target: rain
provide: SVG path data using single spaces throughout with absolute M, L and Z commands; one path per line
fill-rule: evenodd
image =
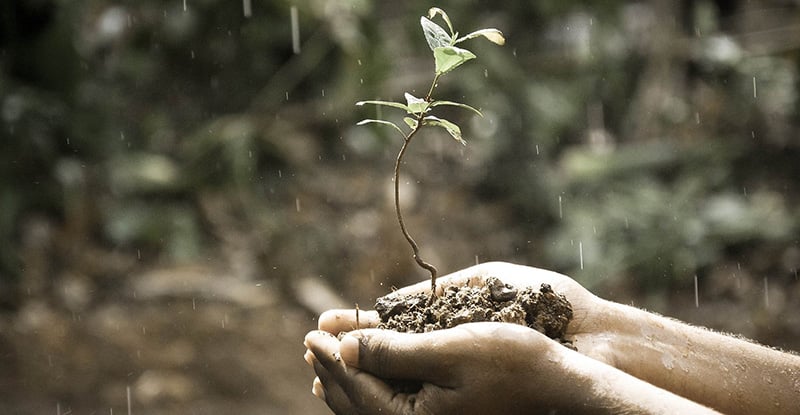
M 8 2 L 0 44 L 0 233 L 0 382 L 0 412 L 74 414 L 223 413 L 329 414 L 326 404 L 308 393 L 315 374 L 303 361 L 305 333 L 318 327 L 319 314 L 331 307 L 370 309 L 380 295 L 427 279 L 404 240 L 394 210 L 392 171 L 402 137 L 385 125 L 356 125 L 364 119 L 392 122 L 408 133 L 407 93 L 423 98 L 435 76 L 435 56 L 418 22 L 429 6 L 404 2 L 332 1 L 114 1 L 72 2 Z M 800 350 L 799 314 L 800 154 L 800 35 L 797 2 L 590 2 L 555 8 L 541 2 L 504 2 L 472 6 L 444 1 L 459 33 L 469 33 L 475 25 L 498 27 L 506 37 L 502 47 L 481 37 L 458 43 L 477 57 L 437 78 L 436 99 L 475 107 L 483 116 L 456 105 L 430 107 L 430 114 L 458 125 L 466 146 L 457 143 L 446 129 L 425 125 L 404 157 L 401 196 L 405 220 L 423 255 L 443 274 L 501 260 L 564 273 L 597 296 L 788 350 Z M 356 106 L 362 100 L 391 101 L 395 106 Z

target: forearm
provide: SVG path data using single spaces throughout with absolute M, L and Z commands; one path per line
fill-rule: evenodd
M 616 367 L 650 383 L 729 414 L 776 413 L 800 413 L 800 357 L 770 349 L 741 339 L 700 328 L 634 308 L 609 302 L 602 319 L 607 320 L 601 325 L 615 329 L 615 335 L 608 337 L 609 349 L 613 350 L 612 363 Z
M 718 412 L 653 385 L 608 365 L 575 352 L 565 350 L 565 357 L 562 362 L 567 379 L 573 383 L 573 389 L 578 383 L 584 387 L 577 388 L 576 395 L 569 397 L 570 406 L 565 409 L 571 414 L 638 414 L 642 415 L 681 414 L 718 414 Z

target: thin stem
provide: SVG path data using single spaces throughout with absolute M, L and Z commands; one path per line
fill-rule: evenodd
M 404 220 L 401 211 L 399 196 L 400 167 L 402 164 L 402 160 L 410 143 L 423 124 L 424 115 L 427 108 L 418 114 L 415 128 L 406 136 L 404 136 L 404 142 L 398 154 L 394 170 L 394 198 L 398 222 L 405 238 L 411 247 L 413 252 L 413 258 L 420 267 L 428 271 L 431 276 L 431 291 L 430 302 L 433 302 L 435 295 L 436 281 L 438 270 L 431 264 L 423 260 L 420 255 L 418 245 L 406 228 Z M 439 74 L 436 74 L 427 95 L 425 99 L 429 101 L 438 81 Z

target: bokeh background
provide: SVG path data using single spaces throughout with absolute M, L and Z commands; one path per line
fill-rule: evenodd
M 503 1 L 380 2 L 364 0 L 136 0 L 13 0 L 0 4 L 0 410 L 9 414 L 75 413 L 196 414 L 325 414 L 327 408 L 310 394 L 312 371 L 303 363 L 302 337 L 324 308 L 359 304 L 363 309 L 388 290 L 424 279 L 396 225 L 391 196 L 393 162 L 401 141 L 387 128 L 354 126 L 361 118 L 401 115 L 353 105 L 363 99 L 401 100 L 405 90 L 423 96 L 432 76 L 432 59 L 418 22 L 430 6 L 444 7 L 461 33 L 496 26 L 507 35 L 504 48 L 476 39 L 465 45 L 479 57 L 440 80 L 439 96 L 483 109 L 484 119 L 459 110 L 442 113 L 463 126 L 467 147 L 436 131 L 423 132 L 409 152 L 401 181 L 406 220 L 425 257 L 446 273 L 489 259 L 518 262 L 565 272 L 601 296 L 792 350 L 800 350 L 800 110 L 800 4 L 796 1 Z

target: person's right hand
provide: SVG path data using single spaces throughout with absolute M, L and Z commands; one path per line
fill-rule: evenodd
M 490 262 L 473 266 L 442 277 L 437 279 L 437 294 L 441 294 L 448 286 L 483 286 L 489 277 L 499 278 L 503 283 L 512 285 L 519 290 L 530 287 L 537 291 L 543 283 L 549 284 L 556 293 L 564 295 L 573 307 L 573 317 L 567 327 L 565 339 L 571 341 L 580 353 L 614 366 L 614 356 L 608 345 L 609 338 L 615 334 L 615 328 L 608 326 L 613 323 L 604 318 L 608 308 L 608 302 L 594 295 L 570 277 L 548 270 L 502 262 Z M 380 321 L 377 312 L 360 310 L 357 320 L 355 309 L 325 311 L 319 318 L 318 325 L 319 329 L 335 335 L 344 332 L 349 332 L 357 328 L 375 328 Z M 397 296 L 430 291 L 430 281 L 425 281 L 400 289 L 388 295 Z
M 450 329 L 418 334 L 401 333 L 390 330 L 364 329 L 345 334 L 341 341 L 325 331 L 313 331 L 306 336 L 305 343 L 309 350 L 305 357 L 315 370 L 314 394 L 323 399 L 336 414 L 418 414 L 423 415 L 476 414 L 547 414 L 555 411 L 576 413 L 585 406 L 597 407 L 592 390 L 594 380 L 570 368 L 581 367 L 580 358 L 591 360 L 562 346 L 536 331 L 517 324 L 483 322 L 463 324 Z M 394 380 L 414 381 L 401 389 Z

